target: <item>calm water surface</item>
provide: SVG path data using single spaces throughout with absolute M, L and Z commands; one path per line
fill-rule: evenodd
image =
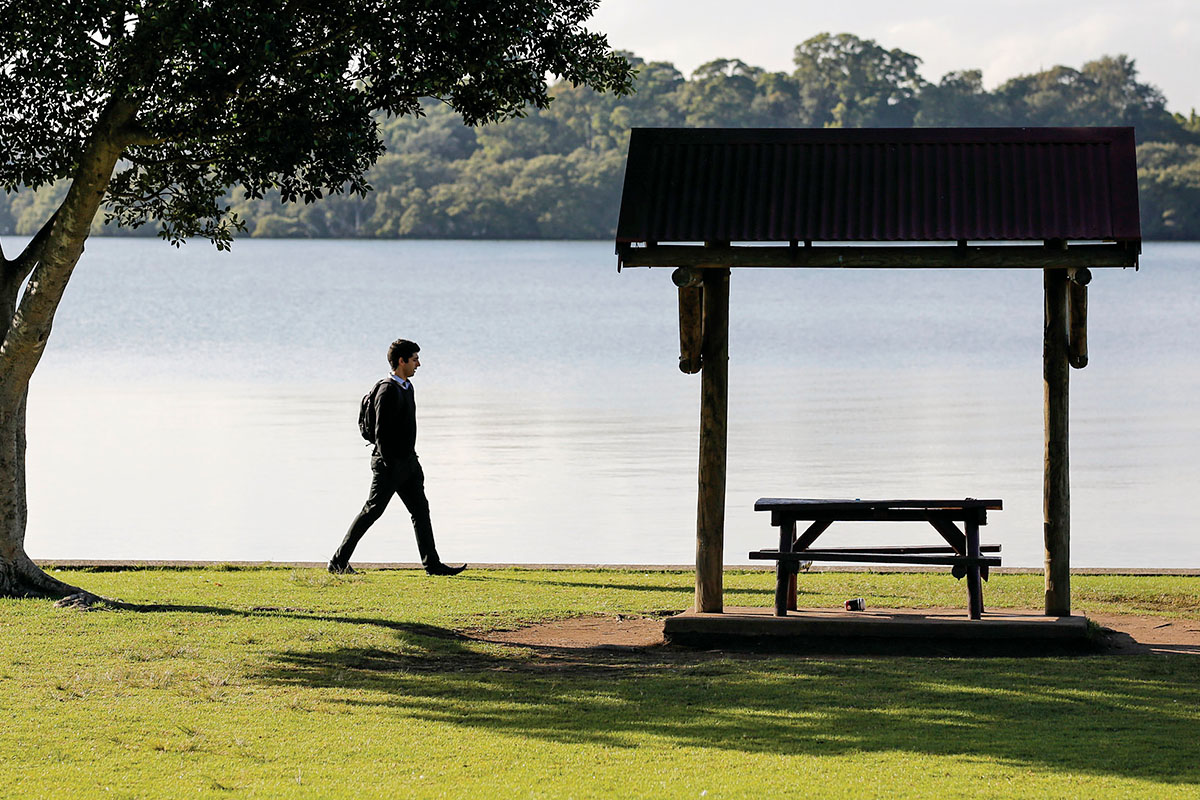
M 421 343 L 423 367 L 417 377 L 421 452 L 441 552 L 448 561 L 689 563 L 693 560 L 699 378 L 678 373 L 676 297 L 668 270 L 617 270 L 609 243 L 483 242 L 240 241 L 228 255 L 196 242 L 177 250 L 155 240 L 92 239 L 64 299 L 50 344 L 30 387 L 28 550 L 34 557 L 325 560 L 365 498 L 369 456 L 355 428 L 358 398 L 386 369 L 385 346 L 400 335 Z M 731 285 L 729 478 L 725 561 L 742 565 L 749 550 L 773 544 L 769 520 L 751 510 L 756 497 L 1001 497 L 1006 509 L 992 516 L 985 539 L 1003 544 L 1006 566 L 1040 566 L 1042 457 L 1041 276 L 1037 271 L 745 271 L 735 271 Z M 1140 271 L 1097 270 L 1089 292 L 1089 367 L 1072 373 L 1072 561 L 1075 566 L 1200 567 L 1200 540 L 1189 504 L 1200 482 L 1200 427 L 1192 402 L 1200 390 L 1200 244 L 1147 244 Z M 412 527 L 398 501 L 359 546 L 360 560 L 415 561 Z M 898 532 L 846 525 L 839 543 L 896 543 Z M 903 542 L 935 541 L 920 525 L 899 532 Z

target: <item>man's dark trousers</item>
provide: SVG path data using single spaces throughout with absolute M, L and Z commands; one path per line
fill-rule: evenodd
M 331 562 L 338 566 L 345 566 L 349 561 L 358 542 L 371 526 L 383 513 L 394 494 L 398 495 L 411 515 L 422 565 L 427 568 L 440 563 L 434 542 L 429 506 L 424 489 L 424 475 L 415 452 L 391 469 L 387 466 L 377 451 L 371 458 L 372 480 L 368 498 L 362 509 L 351 525 Z

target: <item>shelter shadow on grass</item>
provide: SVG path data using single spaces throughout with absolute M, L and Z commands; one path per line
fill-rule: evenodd
M 727 657 L 654 649 L 641 654 L 589 653 L 583 657 L 531 658 L 528 650 L 484 648 L 467 640 L 400 630 L 395 652 L 377 649 L 293 650 L 276 654 L 274 667 L 258 677 L 267 683 L 328 690 L 334 703 L 387 707 L 407 717 L 545 740 L 635 747 L 654 740 L 664 745 L 774 754 L 840 755 L 861 752 L 898 752 L 992 760 L 1003 764 L 1185 784 L 1200 781 L 1194 732 L 1200 719 L 1200 673 L 1188 657 L 1157 657 L 953 660 L 907 658 L 823 660 Z

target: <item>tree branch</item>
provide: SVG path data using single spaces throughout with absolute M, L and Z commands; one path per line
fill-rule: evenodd
M 40 259 L 50 232 L 58 216 L 58 210 L 56 210 L 41 227 L 19 255 L 6 265 L 16 273 L 18 282 L 23 281 L 32 271 Z
M 9 413 L 16 408 L 27 389 L 29 380 L 42 355 L 51 330 L 54 316 L 68 281 L 83 249 L 91 223 L 108 187 L 113 171 L 126 143 L 118 135 L 136 113 L 136 106 L 124 99 L 115 99 L 101 112 L 77 167 L 66 196 L 55 213 L 35 238 L 38 247 L 28 247 L 17 261 L 29 277 L 15 313 L 7 325 L 0 343 L 0 413 Z
M 167 158 L 155 160 L 149 159 L 143 159 L 126 153 L 123 158 L 128 161 L 139 166 L 146 167 L 156 167 L 177 164 L 184 164 L 190 166 L 205 166 L 217 163 L 220 159 L 217 157 L 199 159 L 187 156 L 181 156 L 173 158 Z
M 126 27 L 127 19 L 124 10 L 118 10 L 114 12 L 111 23 L 110 42 L 115 42 L 123 37 L 126 33 Z
M 350 25 L 321 41 L 315 43 L 306 48 L 289 53 L 286 58 L 291 62 L 299 58 L 316 53 L 326 48 L 334 43 L 339 39 L 347 35 L 358 28 L 354 25 Z
M 179 139 L 168 137 L 164 137 L 153 134 L 149 130 L 142 126 L 134 124 L 126 127 L 123 133 L 130 146 L 152 146 L 170 143 Z

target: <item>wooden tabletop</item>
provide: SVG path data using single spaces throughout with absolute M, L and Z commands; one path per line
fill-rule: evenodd
M 899 500 L 825 499 L 782 498 L 759 498 L 754 505 L 755 511 L 798 511 L 810 513 L 815 512 L 908 510 L 925 511 L 954 511 L 972 509 L 1002 510 L 1002 499 L 981 499 L 969 498 L 954 500 L 909 499 Z

